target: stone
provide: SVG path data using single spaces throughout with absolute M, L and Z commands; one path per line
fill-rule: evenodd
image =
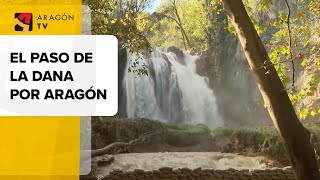
M 160 170 L 158 171 L 165 172 L 171 172 L 174 170 L 172 168 L 168 167 L 162 167 L 158 169 Z
M 112 163 L 113 161 L 114 163 L 114 157 L 112 156 L 101 156 L 103 157 L 98 157 L 94 160 L 98 163 L 97 164 L 99 167 L 108 165 Z
M 167 48 L 167 52 L 171 52 L 175 54 L 179 63 L 183 65 L 187 65 L 186 64 L 184 60 L 184 52 L 180 49 L 174 46 L 171 46 Z

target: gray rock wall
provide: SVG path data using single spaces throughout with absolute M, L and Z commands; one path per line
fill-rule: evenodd
M 204 52 L 199 58 L 197 63 L 198 69 L 198 74 L 209 77 L 210 81 L 210 85 L 213 89 L 215 93 L 220 113 L 223 115 L 226 126 L 231 127 L 237 127 L 245 125 L 248 126 L 255 126 L 269 124 L 271 123 L 267 110 L 264 107 L 264 103 L 261 95 L 258 89 L 257 85 L 244 54 L 241 46 L 237 38 L 233 35 L 229 33 L 225 38 L 224 42 L 214 49 L 209 49 L 208 52 Z M 206 65 L 200 65 L 204 63 Z

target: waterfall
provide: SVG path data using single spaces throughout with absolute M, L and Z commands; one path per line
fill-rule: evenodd
M 123 92 L 126 98 L 126 115 L 130 118 L 145 118 L 165 121 L 167 122 L 197 124 L 201 123 L 213 128 L 222 127 L 224 123 L 219 115 L 213 90 L 209 88 L 206 78 L 199 76 L 196 72 L 196 56 L 192 56 L 186 52 L 183 52 L 182 57 L 178 57 L 175 53 L 159 48 L 154 48 L 149 58 L 146 58 L 142 56 L 138 57 L 132 54 L 128 55 L 128 61 L 123 80 Z M 141 59 L 142 63 L 146 65 L 149 73 L 148 76 L 144 75 L 137 75 L 136 73 L 128 72 L 128 68 L 132 62 L 136 61 L 137 57 Z

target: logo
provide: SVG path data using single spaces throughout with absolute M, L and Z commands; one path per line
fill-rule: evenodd
M 15 31 L 32 31 L 33 29 L 33 17 L 32 13 L 15 13 L 15 20 L 14 18 L 15 22 Z

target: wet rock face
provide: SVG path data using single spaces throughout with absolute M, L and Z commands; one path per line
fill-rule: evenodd
M 119 51 L 118 56 L 118 74 L 119 78 L 118 89 L 119 89 L 118 94 L 119 92 L 118 101 L 121 102 L 118 107 L 119 111 L 118 110 L 117 116 L 124 116 L 126 111 L 126 107 L 125 106 L 121 106 L 121 104 L 125 104 L 126 102 L 126 98 L 124 93 L 123 95 L 123 91 L 121 91 L 123 88 L 123 83 L 121 83 L 121 81 L 124 77 L 125 71 L 127 71 L 126 67 L 127 61 L 127 50 L 124 48 L 122 48 L 117 51 Z
M 200 76 L 204 76 L 209 77 L 210 73 L 210 70 L 214 67 L 214 63 L 216 52 L 217 51 L 213 48 L 211 48 L 201 53 L 201 55 L 197 58 L 196 63 L 196 71 Z
M 208 77 L 210 86 L 214 91 L 219 111 L 223 117 L 225 126 L 229 127 L 250 126 L 254 126 L 267 125 L 271 123 L 267 110 L 264 107 L 264 103 L 256 82 L 250 68 L 238 39 L 233 34 L 227 35 L 219 46 L 215 48 L 211 48 L 201 54 L 196 62 L 197 67 L 196 68 L 199 75 Z
M 167 52 L 171 52 L 174 53 L 177 57 L 178 62 L 183 65 L 187 65 L 186 64 L 184 60 L 184 54 L 182 50 L 174 46 L 171 46 L 167 48 Z
M 190 55 L 196 56 L 200 54 L 199 53 L 196 49 L 196 47 L 195 49 L 194 47 L 189 50 Z
M 291 180 L 295 180 L 294 175 L 292 170 L 288 169 L 258 170 L 251 171 L 247 170 L 238 170 L 232 169 L 224 170 L 202 169 L 201 168 L 193 169 L 183 168 L 175 170 L 167 167 L 163 167 L 158 170 L 149 171 L 145 171 L 140 169 L 137 169 L 132 172 L 125 172 L 116 170 L 112 172 L 107 176 L 100 179 L 103 180 L 115 180 L 119 179 L 128 180 L 170 180 L 204 180 L 208 179 L 212 180 L 233 179 L 258 180 L 270 180 L 274 179 Z

